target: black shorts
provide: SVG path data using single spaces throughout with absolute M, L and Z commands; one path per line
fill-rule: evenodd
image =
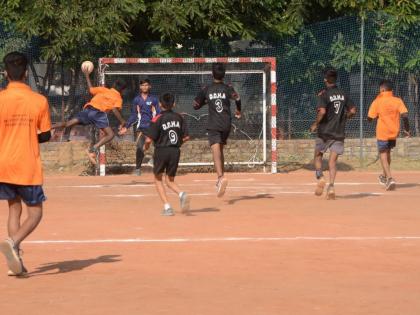
M 214 144 L 220 144 L 225 145 L 227 144 L 227 140 L 229 136 L 230 132 L 230 129 L 223 131 L 212 130 L 208 130 L 208 138 L 210 146 L 211 146 Z
M 166 174 L 171 177 L 175 177 L 177 172 L 178 166 L 180 159 L 180 149 L 176 147 L 160 147 L 155 148 L 153 160 L 154 160 L 154 164 L 153 171 L 155 175 L 160 175 L 166 171 Z

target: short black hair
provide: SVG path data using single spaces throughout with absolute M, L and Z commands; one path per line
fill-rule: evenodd
M 28 65 L 28 61 L 27 57 L 23 53 L 17 52 L 11 52 L 6 55 L 3 60 L 5 67 L 5 69 L 9 78 L 14 81 L 19 81 L 23 80 Z
M 393 89 L 393 83 L 389 80 L 385 79 L 380 82 L 380 88 L 382 88 L 387 91 L 392 91 Z
M 223 80 L 223 79 L 225 76 L 225 71 L 226 73 L 225 67 L 223 63 L 214 63 L 212 67 L 212 70 L 213 78 L 217 80 Z
M 112 87 L 117 90 L 117 91 L 121 93 L 126 87 L 126 84 L 122 81 L 118 79 L 119 80 L 117 80 L 113 83 Z
M 144 79 L 140 80 L 140 85 L 147 83 L 147 84 L 151 85 L 151 83 L 149 79 Z
M 336 69 L 332 68 L 329 68 L 324 71 L 324 78 L 328 83 L 333 84 L 337 82 L 338 74 Z
M 165 93 L 160 96 L 159 100 L 161 104 L 164 109 L 169 110 L 173 108 L 175 101 L 175 97 L 173 94 L 169 93 Z

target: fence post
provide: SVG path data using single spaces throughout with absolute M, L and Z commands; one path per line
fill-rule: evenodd
M 360 139 L 360 157 L 359 155 L 360 163 L 360 167 L 363 167 L 364 163 L 363 164 L 364 156 L 364 146 L 363 148 L 364 143 L 363 139 L 364 135 L 363 123 L 364 107 L 364 59 L 365 25 L 365 17 L 362 13 L 361 22 L 361 38 L 360 65 L 360 97 L 359 101 L 360 107 L 359 113 L 360 121 L 360 125 L 359 129 L 360 133 L 359 135 Z

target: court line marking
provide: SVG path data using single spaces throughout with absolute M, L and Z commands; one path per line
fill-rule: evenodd
M 128 188 L 131 187 L 154 187 L 154 184 L 94 184 L 90 185 L 56 185 L 52 186 L 46 185 L 47 187 L 56 188 L 101 188 L 124 187 Z M 314 182 L 310 183 L 291 183 L 287 184 L 277 183 L 257 183 L 257 187 L 259 185 L 266 187 L 282 187 L 305 186 L 314 186 L 317 184 Z M 337 186 L 348 186 L 371 185 L 375 185 L 379 186 L 379 183 L 375 182 L 366 182 L 364 183 L 360 182 L 339 182 L 334 184 Z M 420 185 L 420 183 L 397 183 L 397 185 L 406 185 L 411 184 L 416 185 Z M 251 187 L 247 186 L 242 186 L 234 187 L 230 186 L 229 188 L 255 188 L 255 186 Z M 195 184 L 180 184 L 180 186 L 198 186 Z M 235 182 L 239 182 L 243 180 L 239 180 Z M 212 180 L 208 182 L 215 182 Z M 234 179 L 229 181 L 235 181 Z
M 25 241 L 25 244 L 41 245 L 44 244 L 98 244 L 121 243 L 194 243 L 217 242 L 262 242 L 266 241 L 271 242 L 294 241 L 388 241 L 411 240 L 420 241 L 420 236 L 375 236 L 371 237 L 355 236 L 292 236 L 290 237 L 231 237 L 209 238 L 178 238 L 156 239 L 131 238 L 127 239 L 103 239 L 81 240 L 41 240 Z

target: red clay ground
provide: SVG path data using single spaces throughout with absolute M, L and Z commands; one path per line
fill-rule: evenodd
M 30 270 L 30 277 L 23 279 L 7 278 L 5 261 L 0 260 L 0 294 L 1 314 L 201 314 L 205 315 L 352 314 L 393 314 L 420 315 L 420 172 L 397 173 L 396 177 L 401 184 L 395 192 L 385 192 L 377 183 L 375 173 L 340 173 L 337 188 L 338 199 L 332 202 L 313 196 L 313 174 L 309 172 L 295 172 L 288 174 L 230 174 L 230 187 L 225 199 L 217 200 L 214 196 L 214 174 L 193 174 L 179 177 L 179 183 L 193 196 L 191 216 L 160 217 L 161 204 L 155 194 L 151 176 L 77 177 L 47 177 L 45 189 L 49 199 L 45 206 L 45 217 L 39 228 L 23 246 L 25 263 Z M 0 206 L 0 220 L 5 225 L 8 209 L 4 201 Z M 171 195 L 177 208 L 176 196 Z

